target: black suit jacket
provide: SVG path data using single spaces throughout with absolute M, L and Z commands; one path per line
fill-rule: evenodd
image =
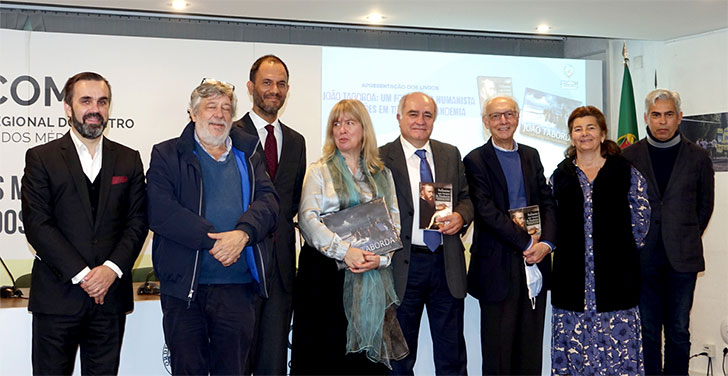
M 275 234 L 275 258 L 277 262 L 277 267 L 283 281 L 284 287 L 288 292 L 292 292 L 295 274 L 295 231 L 293 221 L 294 216 L 298 213 L 304 175 L 306 168 L 306 150 L 304 137 L 294 130 L 280 122 L 283 138 L 278 168 L 275 177 L 271 177 L 280 199 L 280 209 L 278 225 Z M 248 112 L 244 117 L 232 124 L 259 139 L 259 135 Z M 260 140 L 257 150 L 264 162 L 266 161 L 262 145 L 266 140 Z
M 26 162 L 22 184 L 21 195 L 26 237 L 37 253 L 32 272 L 29 310 L 38 313 L 77 315 L 86 305 L 95 303 L 80 286 L 72 284 L 71 279 L 87 266 L 92 269 L 108 260 L 114 262 L 123 272 L 122 278 L 114 281 L 106 295 L 103 310 L 116 313 L 132 311 L 133 305 L 133 293 L 131 283 L 131 271 L 148 233 L 145 184 L 142 163 L 138 152 L 104 138 L 102 149 L 102 169 L 98 176 L 100 188 L 96 219 L 93 218 L 86 179 L 70 134 L 61 138 L 30 149 L 26 152 Z
M 648 258 L 661 236 L 667 257 L 672 267 L 679 272 L 699 272 L 705 269 L 702 241 L 701 237 L 707 226 L 713 211 L 714 201 L 714 172 L 711 160 L 706 151 L 682 136 L 681 145 L 669 180 L 664 195 L 660 194 L 649 153 L 647 140 L 643 139 L 627 148 L 623 152 L 623 156 L 633 164 L 647 180 L 647 191 L 651 208 L 650 228 L 641 253 L 644 262 Z
M 510 288 L 512 262 L 522 262 L 522 253 L 530 243 L 530 237 L 526 231 L 514 223 L 509 214 L 510 208 L 506 178 L 496 154 L 491 139 L 486 144 L 473 150 L 465 157 L 464 162 L 472 200 L 476 213 L 470 264 L 468 275 L 468 292 L 485 303 L 496 303 L 505 299 Z M 542 225 L 541 240 L 555 242 L 555 226 L 554 203 L 550 189 L 545 180 L 543 167 L 536 149 L 518 143 L 518 153 L 520 157 L 526 195 L 527 205 L 539 205 Z M 548 255 L 538 266 L 544 278 L 543 292 L 547 290 L 551 259 Z
M 411 251 L 411 236 L 414 212 L 413 201 L 410 184 L 419 184 L 419 182 L 410 183 L 405 157 L 400 138 L 379 148 L 380 157 L 391 172 L 395 183 L 400 215 L 403 249 L 395 252 L 392 262 L 394 277 L 395 289 L 401 302 L 404 297 L 407 284 Z M 473 207 L 468 195 L 467 184 L 459 151 L 456 147 L 434 140 L 430 140 L 434 163 L 436 182 L 452 183 L 453 187 L 453 211 L 458 213 L 462 216 L 465 223 L 461 235 L 473 218 Z M 456 235 L 443 235 L 444 258 L 447 284 L 450 292 L 455 298 L 461 299 L 466 297 L 466 272 L 464 256 L 464 249 L 460 236 Z

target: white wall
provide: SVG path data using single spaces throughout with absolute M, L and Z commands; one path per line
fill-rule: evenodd
M 631 61 L 630 66 L 636 101 L 640 137 L 644 137 L 645 133 L 643 116 L 645 95 L 654 88 L 654 77 L 657 70 L 658 87 L 679 91 L 682 99 L 682 109 L 685 116 L 728 111 L 728 28 L 717 31 L 663 42 L 627 41 L 627 48 Z M 703 344 L 714 344 L 719 355 L 713 362 L 714 372 L 721 373 L 720 367 L 723 347 L 728 346 L 721 338 L 719 331 L 721 321 L 728 318 L 728 248 L 725 235 L 728 227 L 728 172 L 716 173 L 715 208 L 711 221 L 703 237 L 706 265 L 706 270 L 698 275 L 695 297 L 691 318 L 691 354 L 700 352 Z M 619 102 L 623 68 L 621 61 L 622 41 L 610 41 L 608 53 L 609 74 L 614 78 L 608 82 L 611 104 L 609 114 L 611 119 L 618 119 Z M 691 360 L 690 367 L 691 375 L 705 374 L 707 359 L 702 357 Z M 612 129 L 612 137 L 616 140 L 616 129 Z

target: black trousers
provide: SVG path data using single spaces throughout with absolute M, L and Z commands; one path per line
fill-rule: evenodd
M 214 285 L 199 285 L 195 299 L 191 302 L 165 295 L 161 296 L 165 340 L 170 352 L 172 373 L 176 375 L 241 375 L 246 373 L 255 324 L 255 307 L 257 296 L 253 283 L 246 284 Z
M 293 309 L 293 294 L 286 290 L 277 267 L 274 262 L 272 275 L 269 281 L 269 299 L 259 299 L 256 310 L 258 324 L 253 342 L 255 345 L 252 351 L 252 366 L 254 375 L 288 375 L 288 360 L 289 334 Z
M 483 363 L 482 368 L 483 375 L 540 375 L 542 366 L 542 348 L 545 313 L 546 291 L 542 290 L 536 298 L 535 310 L 533 309 L 528 295 L 524 266 L 522 259 L 514 254 L 511 264 L 511 284 L 505 300 L 492 304 L 480 302 L 481 314 L 481 347 Z
M 114 375 L 118 373 L 122 340 L 124 332 L 126 316 L 124 313 L 113 313 L 103 312 L 100 305 L 91 303 L 80 314 L 73 316 L 33 313 L 32 357 L 33 375 L 72 375 L 77 351 L 80 346 L 81 373 L 85 375 Z
M 305 243 L 299 255 L 299 268 L 296 278 L 296 293 L 294 297 L 294 307 L 291 375 L 389 375 L 389 369 L 382 364 L 369 361 L 363 353 L 346 353 L 347 333 L 348 322 L 344 311 L 343 296 L 344 270 L 338 270 L 335 261 Z
M 641 296 L 639 305 L 642 329 L 645 375 L 687 375 L 688 373 L 691 346 L 689 329 L 690 317 L 697 277 L 697 272 L 684 273 L 678 272 L 670 265 L 664 250 L 661 240 L 656 249 L 645 253 L 650 257 L 643 257 L 641 265 Z M 663 368 L 662 338 L 664 328 L 664 366 Z

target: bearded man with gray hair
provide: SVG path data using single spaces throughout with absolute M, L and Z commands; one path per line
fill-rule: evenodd
M 237 102 L 233 86 L 224 82 L 205 79 L 192 93 L 188 112 L 191 119 L 180 136 L 154 146 L 148 176 L 149 223 L 154 233 L 153 262 L 155 272 L 161 283 L 161 300 L 165 341 L 170 351 L 172 374 L 198 375 L 205 374 L 245 374 L 249 370 L 248 360 L 255 327 L 255 306 L 259 295 L 266 299 L 271 250 L 270 235 L 276 225 L 279 209 L 278 197 L 265 169 L 265 164 L 255 151 L 259 140 L 237 128 L 231 130 Z
M 641 294 L 639 307 L 641 316 L 645 373 L 649 375 L 663 375 L 662 358 L 662 338 L 663 326 L 665 335 L 664 375 L 687 375 L 690 349 L 690 335 L 689 331 L 690 315 L 698 272 L 705 270 L 701 237 L 709 222 L 714 207 L 714 172 L 711 160 L 706 151 L 680 135 L 678 128 L 682 120 L 681 101 L 678 92 L 658 88 L 646 96 L 644 119 L 647 125 L 647 136 L 624 150 L 623 156 L 633 164 L 647 180 L 647 192 L 652 210 L 649 230 L 641 255 Z

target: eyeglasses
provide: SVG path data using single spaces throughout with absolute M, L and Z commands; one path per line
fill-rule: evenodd
M 503 115 L 508 120 L 510 120 L 516 117 L 518 113 L 514 111 L 508 111 L 501 113 L 497 113 L 487 114 L 486 116 L 492 121 L 498 121 Z
M 235 91 L 235 87 L 233 84 L 222 81 L 217 80 L 213 78 L 203 78 L 200 84 L 201 85 L 206 83 L 214 85 L 218 84 L 224 86 L 230 87 L 233 91 Z

